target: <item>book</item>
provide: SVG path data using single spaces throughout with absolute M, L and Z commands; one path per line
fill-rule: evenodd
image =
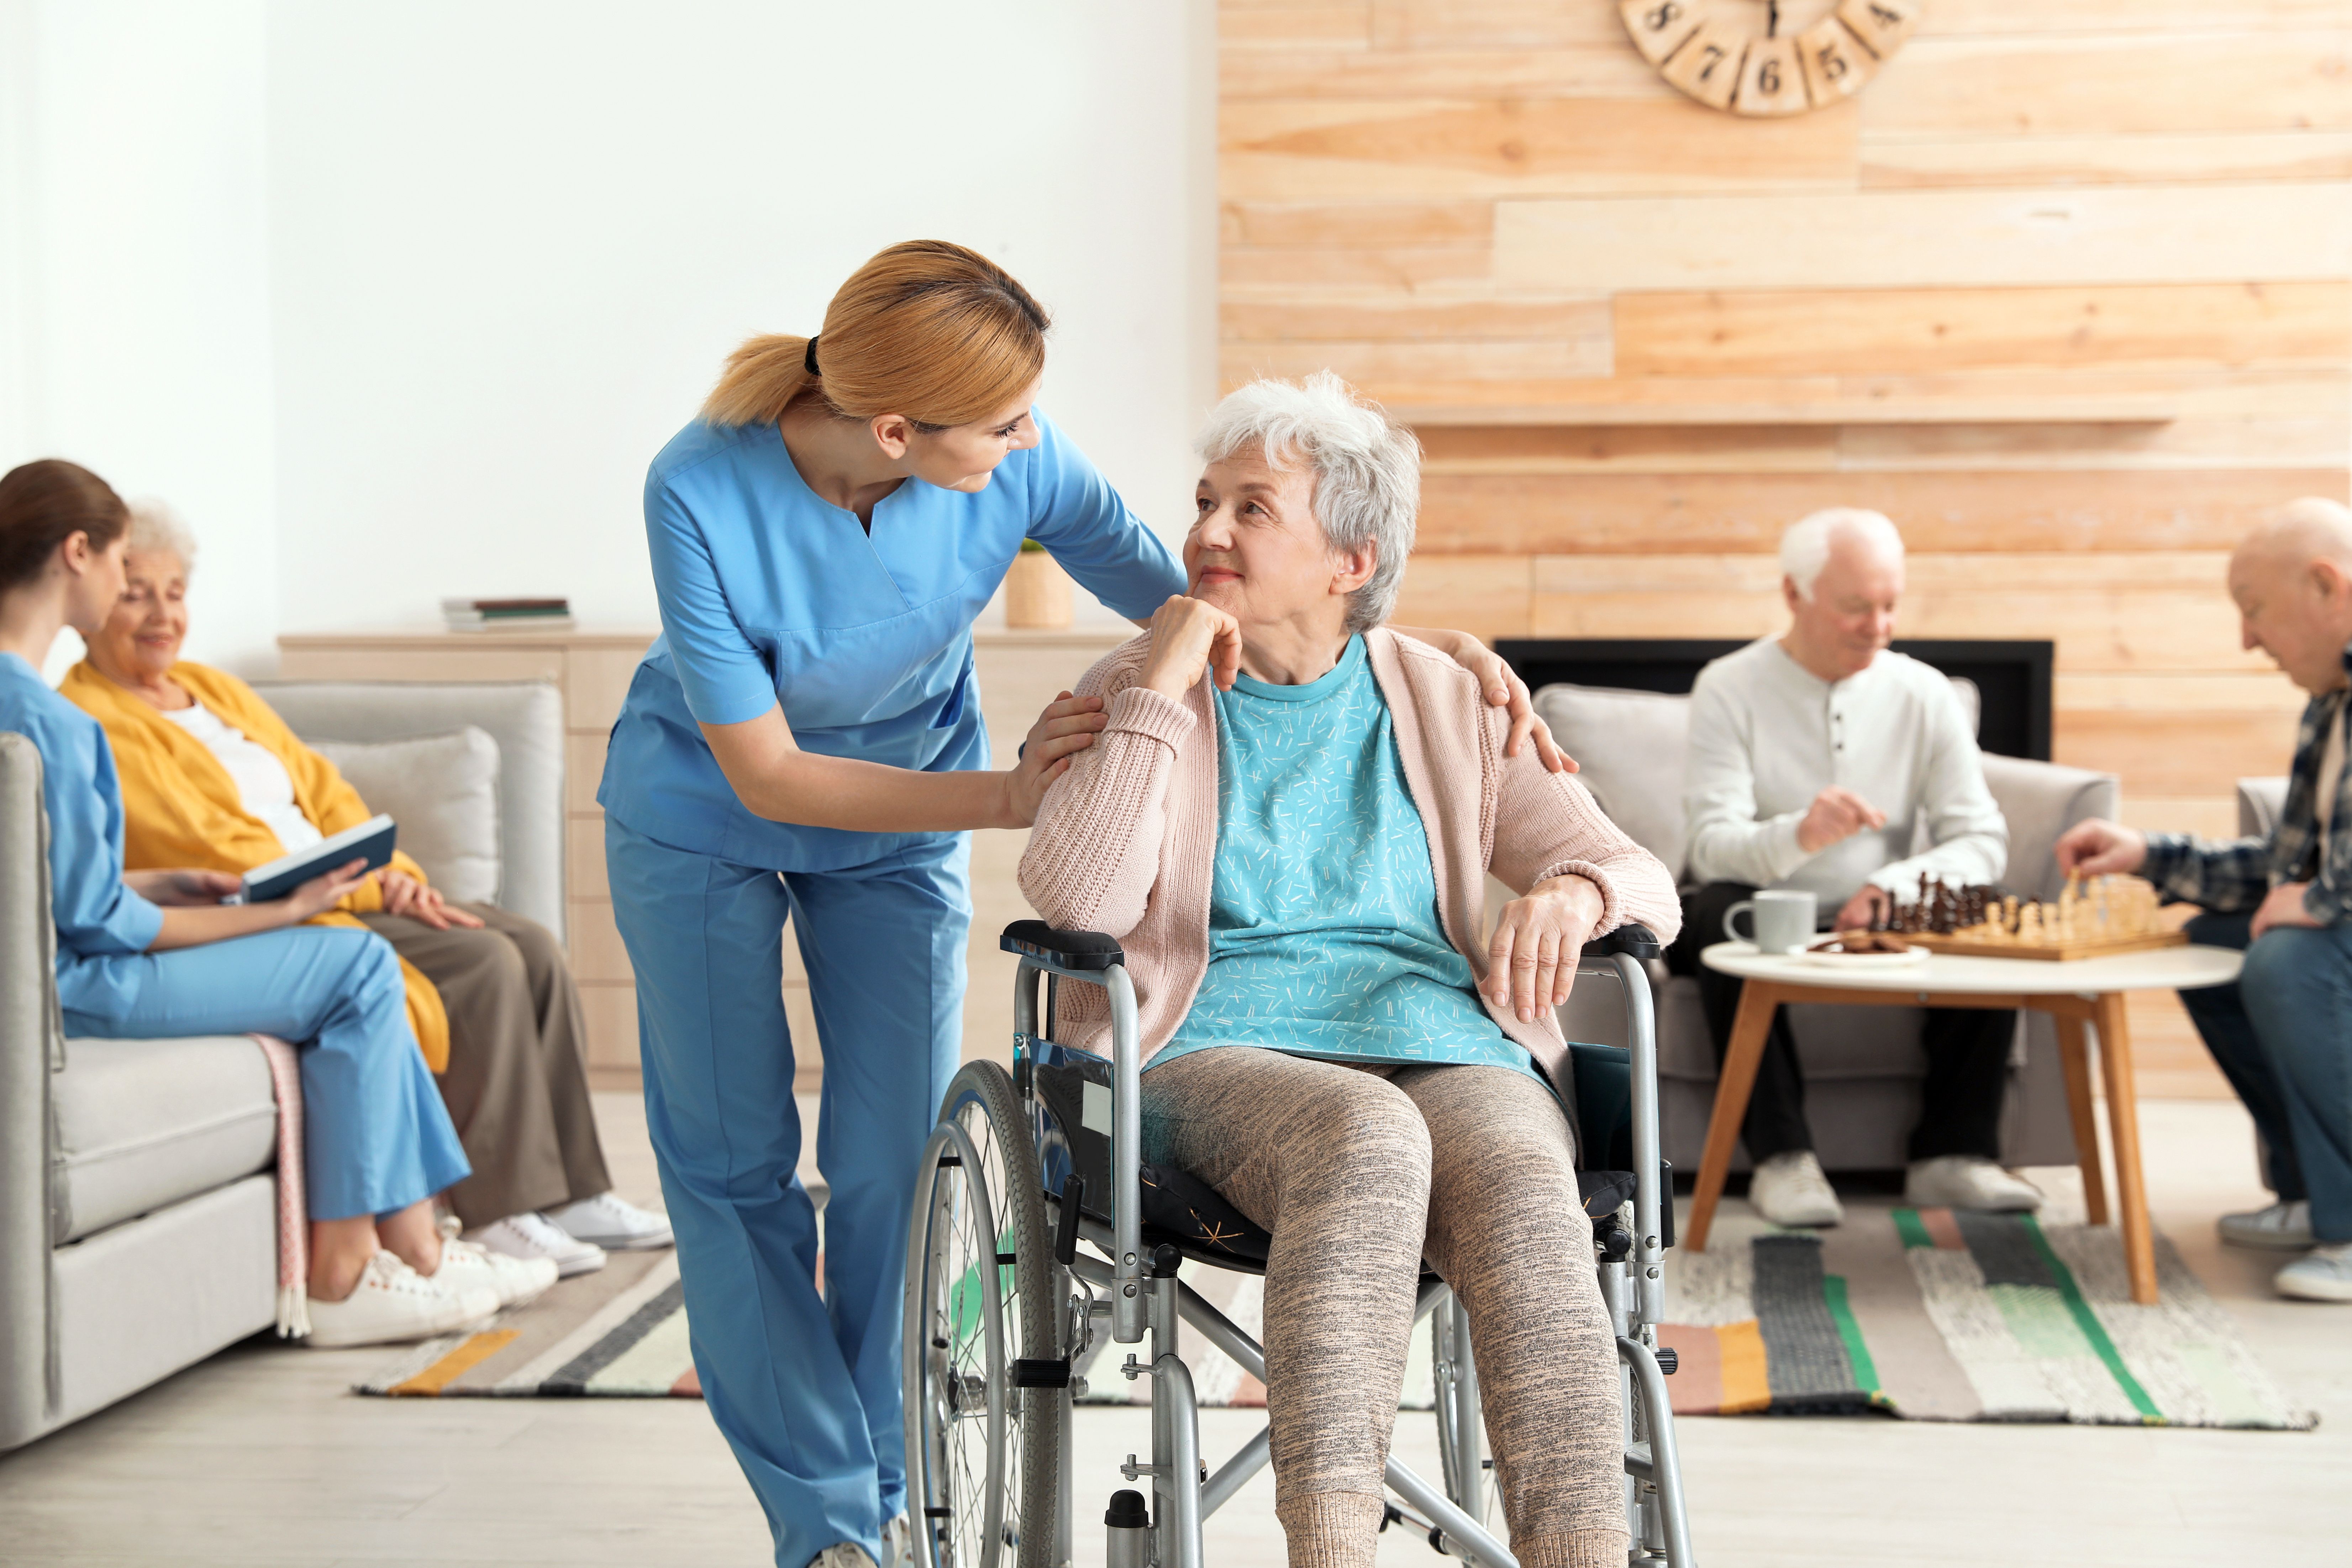
M 380 814 L 368 821 L 329 837 L 315 846 L 257 867 L 244 875 L 242 891 L 223 900 L 226 904 L 257 903 L 285 898 L 306 882 L 357 858 L 364 858 L 370 871 L 388 865 L 396 839 L 396 824 L 391 816 Z
M 573 627 L 568 599 L 559 597 L 535 598 L 470 599 L 443 598 L 442 608 L 446 622 L 452 630 L 470 632 L 494 630 L 563 631 Z

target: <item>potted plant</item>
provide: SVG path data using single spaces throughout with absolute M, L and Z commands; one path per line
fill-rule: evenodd
M 1073 621 L 1072 580 L 1036 540 L 1025 538 L 1005 578 L 1005 620 L 1009 629 L 1061 630 L 1069 628 Z

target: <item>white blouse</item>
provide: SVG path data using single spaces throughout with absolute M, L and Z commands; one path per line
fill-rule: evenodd
M 242 809 L 271 828 L 288 854 L 296 853 L 320 844 L 325 836 L 307 818 L 296 803 L 291 777 L 278 757 L 217 717 L 199 700 L 182 710 L 163 710 L 162 715 L 201 742 L 221 763 L 238 789 Z

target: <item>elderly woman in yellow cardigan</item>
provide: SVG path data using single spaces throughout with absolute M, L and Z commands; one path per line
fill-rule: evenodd
M 606 1248 L 668 1246 L 667 1221 L 614 1196 L 594 1127 L 583 1060 L 578 994 L 552 933 L 509 910 L 446 901 L 414 859 L 396 852 L 391 864 L 317 922 L 369 928 L 390 942 L 401 957 L 412 1023 L 475 1173 L 448 1194 L 470 1237 L 514 1257 L 551 1257 L 565 1275 L 600 1268 Z M 252 689 L 230 674 L 178 658 L 188 626 L 186 586 L 194 544 L 168 510 L 151 502 L 132 507 L 127 595 L 58 689 L 104 725 L 115 754 L 126 811 L 126 868 L 189 867 L 240 873 L 368 819 L 372 811 L 330 761 L 303 743 Z

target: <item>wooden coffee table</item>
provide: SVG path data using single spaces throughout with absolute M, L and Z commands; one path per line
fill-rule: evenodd
M 2116 1203 L 2134 1301 L 2154 1305 L 2158 1297 L 2152 1236 L 2142 1175 L 2134 1079 L 2123 995 L 2136 990 L 2191 988 L 2230 983 L 2239 974 L 2242 954 L 2227 949 L 2185 946 L 2061 963 L 1944 954 L 1900 967 L 1846 969 L 1793 955 L 1766 955 L 1748 942 L 1726 942 L 1704 950 L 1702 963 L 1746 982 L 1718 1084 L 1686 1233 L 1686 1246 L 1704 1250 L 1776 1008 L 1792 1003 L 2040 1010 L 2055 1020 L 2088 1218 L 2093 1225 L 2108 1223 L 2084 1025 L 2095 1030 L 2115 1162 Z

